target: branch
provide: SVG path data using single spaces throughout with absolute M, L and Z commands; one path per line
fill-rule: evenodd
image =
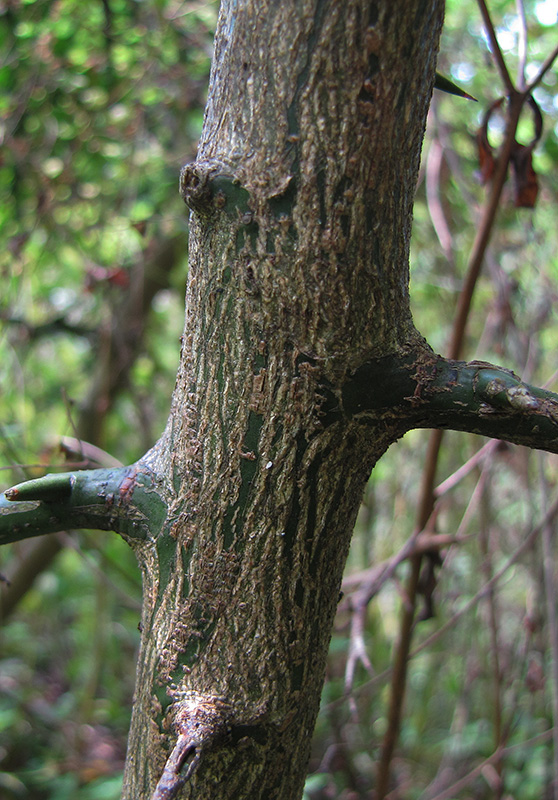
M 0 319 L 5 323 L 12 325 L 17 325 L 24 328 L 29 340 L 33 341 L 41 338 L 58 334 L 69 334 L 93 340 L 96 334 L 95 330 L 84 326 L 71 324 L 64 315 L 59 315 L 42 323 L 34 325 L 24 318 L 16 316 L 12 316 L 7 312 L 0 312 Z
M 530 95 L 542 80 L 544 76 L 551 67 L 558 56 L 558 45 L 551 54 L 547 58 L 539 70 L 537 74 L 527 86 L 524 91 L 525 96 Z
M 129 387 L 129 377 L 132 366 L 141 349 L 145 327 L 155 293 L 170 286 L 170 276 L 179 259 L 181 236 L 161 240 L 155 238 L 146 243 L 146 248 L 130 271 L 130 290 L 123 295 L 113 296 L 110 325 L 101 334 L 100 344 L 96 349 L 95 371 L 86 397 L 80 405 L 80 412 L 76 427 L 76 437 L 61 437 L 61 449 L 67 452 L 72 449 L 87 463 L 64 463 L 64 469 L 88 469 L 94 467 L 117 467 L 122 465 L 94 445 L 99 443 L 107 415 L 120 391 Z M 0 586 L 1 615 L 5 620 L 39 575 L 51 562 L 62 547 L 61 539 L 49 537 L 35 541 L 13 573 L 9 575 L 10 586 Z M 99 332 L 91 331 L 98 339 Z
M 553 739 L 553 750 L 552 754 L 555 778 L 558 777 L 558 622 L 556 610 L 556 580 L 554 571 L 555 551 L 553 544 L 555 540 L 556 526 L 555 520 L 547 520 L 543 526 L 542 531 L 542 568 L 549 637 L 550 664 L 551 674 L 553 679 L 550 683 Z M 544 457 L 539 454 L 539 469 L 543 511 L 547 510 L 549 505 L 548 490 L 548 485 L 544 470 Z M 553 800 L 558 800 L 558 784 L 555 780 L 553 788 Z
M 492 21 L 484 0 L 478 0 L 479 7 L 483 20 L 493 56 L 500 74 L 501 79 L 509 94 L 515 90 L 512 82 L 503 57 Z
M 88 470 L 59 474 L 51 474 L 19 484 L 7 490 L 0 497 L 0 544 L 7 543 L 72 528 L 77 529 L 86 528 L 117 531 L 131 540 L 145 539 L 166 516 L 166 506 L 157 489 L 154 477 L 146 468 L 133 465 L 128 467 L 109 469 Z
M 389 357 L 366 363 L 357 370 L 342 389 L 342 405 L 345 413 L 365 420 L 368 415 L 376 417 L 382 410 L 391 418 L 400 416 L 403 432 L 415 428 L 435 428 L 466 431 L 554 453 L 558 453 L 558 395 L 523 382 L 512 371 L 481 361 L 462 362 L 444 358 L 426 351 L 401 358 Z
M 519 23 L 518 44 L 518 54 L 517 83 L 519 90 L 525 90 L 525 74 L 527 59 L 527 49 L 528 35 L 527 24 L 523 0 L 516 0 L 517 14 Z
M 200 695 L 191 692 L 175 704 L 173 727 L 178 734 L 174 748 L 168 758 L 151 800 L 174 800 L 185 784 L 193 775 L 200 764 L 202 754 L 210 749 L 230 731 L 230 706 L 220 698 Z

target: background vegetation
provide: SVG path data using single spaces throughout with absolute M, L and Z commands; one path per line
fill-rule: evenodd
M 165 422 L 178 359 L 186 268 L 187 214 L 176 189 L 180 165 L 193 159 L 202 119 L 217 2 L 103 0 L 94 5 L 68 0 L 0 3 L 0 272 L 0 461 L 2 486 L 69 465 L 135 461 L 155 441 Z M 558 750 L 552 739 L 558 728 L 558 622 L 556 618 L 556 549 L 549 510 L 556 501 L 557 458 L 452 432 L 445 437 L 438 468 L 439 493 L 432 533 L 447 537 L 434 546 L 434 581 L 422 587 L 407 681 L 405 712 L 392 769 L 393 798 L 557 798 Z M 139 574 L 129 548 L 111 533 L 68 533 L 3 548 L 0 570 L 12 583 L 2 587 L 4 623 L 0 635 L 0 796 L 8 798 L 103 800 L 118 798 L 133 687 L 141 588 Z M 392 448 L 375 469 L 363 502 L 344 583 L 306 791 L 309 800 L 370 798 L 387 723 L 390 671 L 409 570 L 403 551 L 415 528 L 428 432 L 413 432 Z M 478 5 L 449 0 L 439 68 L 480 100 L 476 104 L 437 93 L 433 103 L 416 203 L 412 261 L 412 302 L 417 325 L 434 347 L 444 353 L 487 190 L 480 184 L 476 134 L 488 106 L 505 92 L 489 51 Z M 556 70 L 549 71 L 534 95 L 544 117 L 544 132 L 533 157 L 540 188 L 534 209 L 516 208 L 510 175 L 469 319 L 464 355 L 503 364 L 533 383 L 557 389 L 558 317 L 553 308 L 558 294 L 558 90 Z M 520 3 L 493 0 L 490 12 L 508 68 L 515 75 L 526 47 L 528 80 L 556 47 L 557 13 L 554 0 L 524 2 L 528 39 L 524 38 Z M 518 139 L 525 144 L 533 138 L 533 118 L 527 113 L 521 117 Z M 497 114 L 490 119 L 489 140 L 497 146 L 505 124 Z

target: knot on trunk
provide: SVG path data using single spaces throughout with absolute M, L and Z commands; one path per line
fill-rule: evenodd
M 173 706 L 173 718 L 172 725 L 178 736 L 176 743 L 166 763 L 162 774 L 151 800 L 173 800 L 198 767 L 202 754 L 226 736 L 230 729 L 233 708 L 221 698 L 189 692 L 181 697 Z
M 233 709 L 229 703 L 220 697 L 204 695 L 193 692 L 188 692 L 179 699 L 173 706 L 173 725 L 178 734 L 187 736 L 193 743 L 205 746 L 219 738 L 227 732 L 232 721 Z
M 237 209 L 243 214 L 251 213 L 248 204 L 249 194 L 241 185 L 241 181 L 230 165 L 211 160 L 199 160 L 182 166 L 179 181 L 179 192 L 185 202 L 191 210 L 202 216 L 210 216 L 216 212 L 223 209 L 230 213 Z

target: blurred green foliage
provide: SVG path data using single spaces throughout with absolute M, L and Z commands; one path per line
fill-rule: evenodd
M 92 5 L 69 0 L 0 3 L 0 216 L 2 293 L 0 299 L 0 463 L 5 486 L 65 461 L 57 446 L 61 436 L 75 436 L 83 414 L 99 419 L 93 442 L 126 464 L 140 456 L 164 427 L 178 358 L 186 264 L 187 216 L 176 189 L 179 166 L 193 158 L 202 120 L 217 5 L 213 2 L 102 0 Z M 410 662 L 405 717 L 392 775 L 399 799 L 432 798 L 490 758 L 498 744 L 506 748 L 502 761 L 478 772 L 454 798 L 495 798 L 494 772 L 505 794 L 526 800 L 544 797 L 552 781 L 550 624 L 544 602 L 541 546 L 538 538 L 507 572 L 490 596 L 481 587 L 519 546 L 544 509 L 543 479 L 551 494 L 558 474 L 558 461 L 502 445 L 443 496 L 437 520 L 437 531 L 470 537 L 447 551 L 435 595 L 436 617 L 416 624 L 416 646 L 434 637 Z M 0 633 L 0 797 L 89 800 L 118 798 L 134 679 L 141 587 L 133 556 L 118 538 L 101 532 L 62 536 L 60 554 L 40 574 Z M 361 573 L 396 554 L 412 532 L 428 434 L 412 431 L 379 462 L 369 483 L 351 550 L 306 788 L 307 800 L 369 798 L 386 721 L 389 672 L 408 567 L 404 562 L 366 609 L 363 638 L 371 669 L 358 660 L 350 690 L 345 677 L 351 642 L 351 601 Z M 412 304 L 418 328 L 443 353 L 486 192 L 479 182 L 475 138 L 484 110 L 503 92 L 474 2 L 449 1 L 438 69 L 479 99 L 478 105 L 436 93 L 432 107 L 416 201 L 412 253 Z M 515 209 L 509 191 L 502 207 L 469 324 L 466 356 L 499 362 L 541 385 L 554 377 L 557 345 L 558 230 L 555 223 L 558 192 L 558 78 L 553 68 L 534 93 L 546 123 L 534 162 L 541 186 L 535 210 Z M 155 254 L 176 241 L 179 255 L 168 262 L 146 311 L 134 321 L 146 328 L 121 383 L 91 397 L 106 362 L 109 335 L 137 278 L 138 263 L 164 264 Z M 556 45 L 556 8 L 552 0 L 525 1 L 528 30 L 528 79 Z M 521 30 L 514 2 L 495 0 L 488 5 L 512 76 L 516 76 Z M 448 434 L 438 473 L 443 481 L 484 444 L 471 436 Z M 10 577 L 25 566 L 31 543 L 3 549 L 0 569 Z M 523 142 L 532 135 L 528 116 L 519 130 Z M 502 125 L 495 118 L 489 134 L 496 144 Z

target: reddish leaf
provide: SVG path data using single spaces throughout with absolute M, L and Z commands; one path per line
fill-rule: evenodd
M 145 236 L 146 233 L 148 220 L 142 220 L 135 223 L 132 223 L 132 227 L 142 236 Z
M 117 268 L 108 271 L 107 280 L 111 285 L 120 287 L 121 288 L 127 288 L 129 285 L 129 273 L 126 269 L 122 268 Z
M 533 97 L 529 97 L 528 102 L 533 113 L 534 131 L 534 137 L 528 145 L 523 145 L 515 142 L 510 159 L 513 174 L 514 188 L 514 202 L 516 207 L 533 208 L 536 202 L 538 193 L 538 180 L 532 164 L 532 153 L 542 134 L 543 124 L 542 113 Z
M 488 139 L 488 125 L 490 118 L 495 110 L 500 107 L 505 98 L 500 98 L 492 104 L 485 113 L 482 124 L 477 133 L 477 142 L 481 182 L 484 184 L 488 182 L 494 173 L 496 160 L 495 162 L 494 151 Z
M 522 145 L 515 140 L 510 157 L 514 188 L 514 202 L 516 207 L 534 208 L 538 194 L 538 180 L 532 164 L 532 153 L 541 136 L 543 125 L 542 115 L 538 106 L 533 98 L 529 97 L 527 101 L 533 113 L 534 137 L 528 145 Z M 493 149 L 488 139 L 488 124 L 493 113 L 501 106 L 506 98 L 500 98 L 489 107 L 484 116 L 482 124 L 477 133 L 477 140 L 481 178 L 482 183 L 486 183 L 493 175 L 496 162 Z
M 487 138 L 483 135 L 483 131 L 479 130 L 477 133 L 477 142 L 481 184 L 484 184 L 488 182 L 492 176 L 495 168 L 495 162 L 492 149 L 488 142 Z
M 129 274 L 127 270 L 121 267 L 116 267 L 111 269 L 102 267 L 96 265 L 88 268 L 86 275 L 86 290 L 91 291 L 99 284 L 107 284 L 121 288 L 127 288 L 129 285 Z
M 538 185 L 537 176 L 532 165 L 532 151 L 531 146 L 524 146 L 516 142 L 510 159 L 512 169 L 514 188 L 514 203 L 516 207 L 529 208 L 534 208 L 538 193 Z

